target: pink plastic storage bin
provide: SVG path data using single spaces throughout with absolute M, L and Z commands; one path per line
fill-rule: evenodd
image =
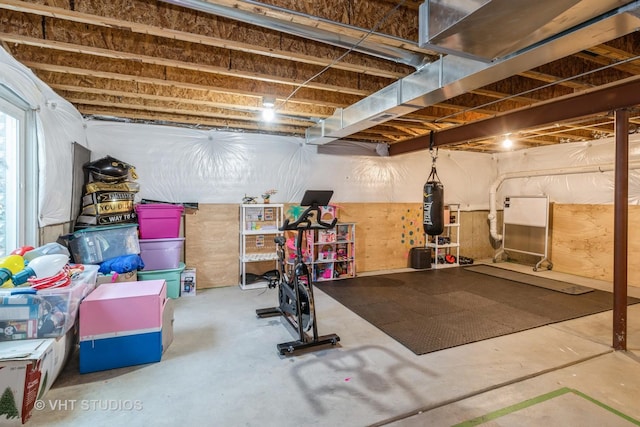
M 139 239 L 140 249 L 140 255 L 145 265 L 143 271 L 174 269 L 180 265 L 180 259 L 185 238 L 168 238 L 164 239 Z
M 180 224 L 180 220 L 184 209 L 183 206 L 177 205 L 158 203 L 150 204 L 138 204 L 135 208 L 138 218 L 140 237 L 142 239 L 175 238 L 179 237 Z

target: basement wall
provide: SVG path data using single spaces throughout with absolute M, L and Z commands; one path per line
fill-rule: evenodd
M 137 166 L 141 191 L 137 197 L 172 202 L 198 202 L 201 206 L 196 213 L 185 218 L 186 262 L 198 268 L 200 286 L 224 286 L 237 284 L 238 205 L 244 195 L 259 196 L 263 191 L 274 188 L 279 191 L 272 199 L 274 203 L 297 203 L 306 189 L 334 189 L 333 201 L 342 207 L 341 220 L 357 222 L 357 271 L 364 272 L 406 267 L 409 247 L 422 244 L 419 238 L 411 242 L 402 235 L 407 225 L 418 228 L 423 185 L 431 169 L 431 156 L 425 151 L 389 158 L 371 154 L 355 156 L 318 154 L 317 147 L 305 145 L 302 139 L 265 135 L 207 131 L 193 129 L 111 122 L 85 121 L 74 108 L 0 48 L 0 83 L 28 102 L 36 112 L 40 175 L 39 214 L 41 243 L 45 243 L 66 232 L 71 221 L 71 171 L 72 143 L 76 142 L 92 150 L 94 160 L 108 154 Z M 613 172 L 517 179 L 505 181 L 498 190 L 499 217 L 502 202 L 507 195 L 549 195 L 553 204 L 550 246 L 554 270 L 607 280 L 612 278 Z M 491 257 L 497 245 L 489 237 L 487 215 L 489 208 L 488 186 L 500 175 L 515 171 L 551 170 L 571 166 L 613 162 L 614 142 L 610 139 L 565 144 L 493 155 L 440 149 L 437 162 L 438 174 L 445 186 L 445 203 L 461 203 L 461 254 L 476 259 Z M 640 256 L 640 248 L 636 247 L 637 209 L 640 199 L 640 176 L 637 170 L 630 173 L 630 260 Z M 630 160 L 638 160 L 640 152 L 637 135 L 630 135 Z M 640 279 L 630 270 L 629 284 L 640 286 Z

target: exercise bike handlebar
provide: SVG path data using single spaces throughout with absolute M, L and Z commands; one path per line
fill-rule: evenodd
M 287 217 L 279 231 L 292 230 L 326 229 L 332 229 L 337 224 L 337 218 L 334 218 L 330 224 L 321 220 L 320 210 L 319 206 L 313 205 L 305 210 L 296 221 L 292 222 L 291 223 Z M 316 214 L 316 221 L 312 223 L 311 219 L 314 215 L 314 211 Z

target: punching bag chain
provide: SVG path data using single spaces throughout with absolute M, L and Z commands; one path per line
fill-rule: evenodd
M 430 174 L 427 180 L 430 181 L 435 181 L 440 182 L 440 180 L 437 174 L 436 165 L 436 163 L 438 155 L 438 149 L 433 150 L 433 148 L 430 148 L 430 152 L 432 159 L 432 166 Z

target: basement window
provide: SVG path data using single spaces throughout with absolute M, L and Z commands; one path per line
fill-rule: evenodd
M 4 87 L 0 86 L 0 255 L 5 256 L 18 247 L 26 245 L 35 245 L 37 234 L 36 210 L 37 168 L 35 144 L 35 121 L 33 112 L 27 105 Z

